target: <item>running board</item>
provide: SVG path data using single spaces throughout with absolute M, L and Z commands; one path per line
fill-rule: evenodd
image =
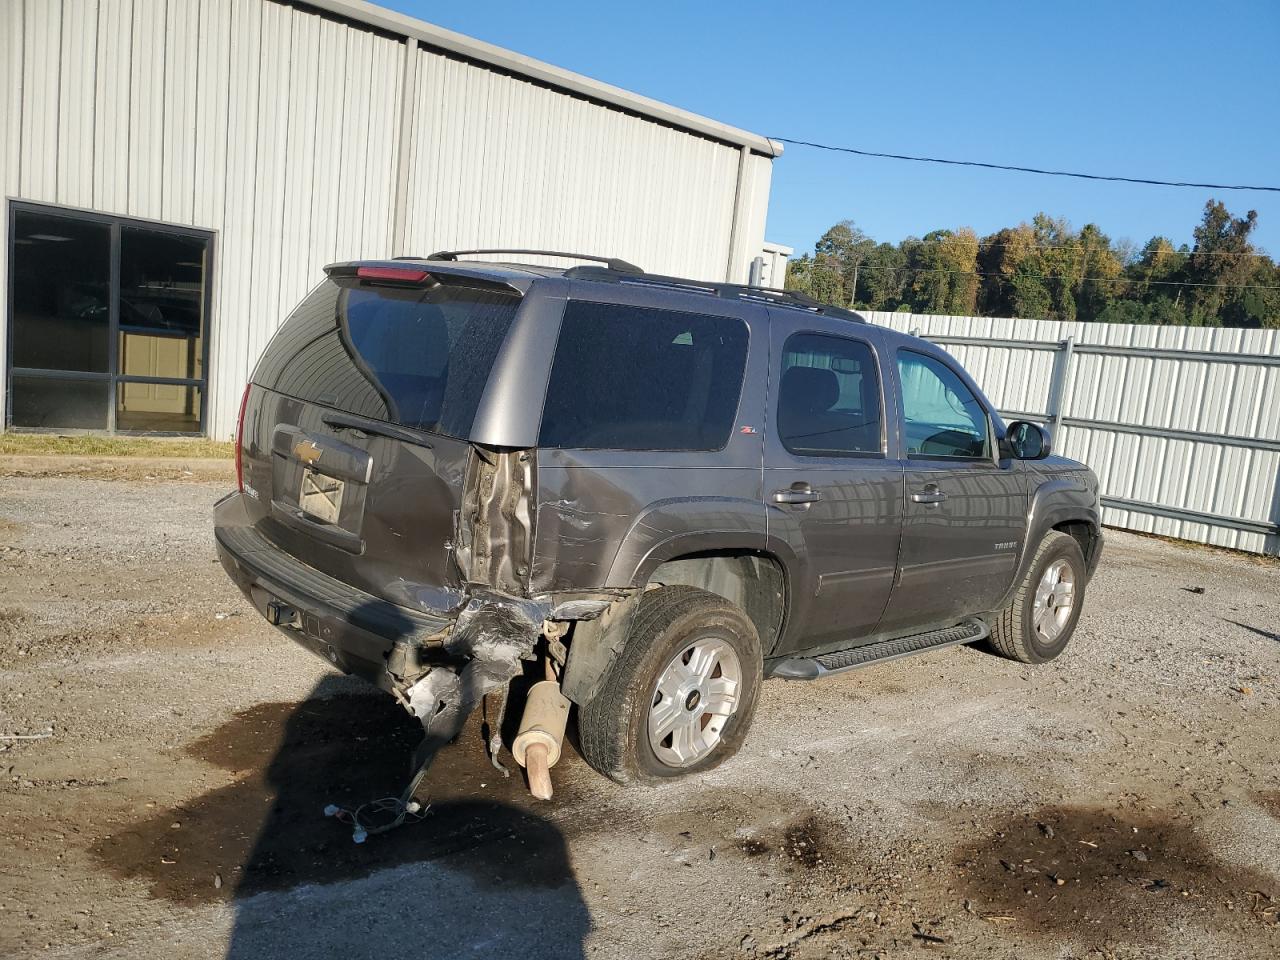
M 813 680 L 829 675 L 898 659 L 931 650 L 983 640 L 990 636 L 989 627 L 982 621 L 974 619 L 954 626 L 913 635 L 886 640 L 812 657 L 792 657 L 781 660 L 768 669 L 767 676 L 790 680 Z

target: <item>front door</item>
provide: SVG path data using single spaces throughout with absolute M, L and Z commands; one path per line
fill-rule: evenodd
M 773 313 L 771 390 L 764 487 L 770 533 L 791 543 L 802 559 L 792 581 L 792 625 L 783 644 L 787 650 L 844 647 L 875 629 L 890 594 L 898 552 L 903 498 L 903 467 L 888 451 L 884 391 L 877 360 L 878 335 L 873 328 L 822 318 L 795 319 Z
M 1012 582 L 1024 533 L 1027 504 L 1025 475 L 1020 461 L 998 459 L 990 415 L 979 395 L 943 354 L 902 348 L 892 360 L 898 377 L 899 422 L 906 492 L 899 576 L 880 628 L 887 630 L 902 630 L 950 620 L 995 608 Z

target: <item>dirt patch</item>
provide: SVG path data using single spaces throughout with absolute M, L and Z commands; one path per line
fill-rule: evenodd
M 1139 942 L 1178 922 L 1193 921 L 1218 931 L 1277 925 L 1277 882 L 1269 876 L 1220 861 L 1196 834 L 1189 819 L 1156 812 L 1111 811 L 1085 807 L 1046 808 L 1019 816 L 994 833 L 987 842 L 962 849 L 956 861 L 968 896 L 979 905 L 979 914 L 992 923 L 1014 923 L 1024 930 L 1054 938 L 1073 937 Z
M 1256 794 L 1255 801 L 1269 814 L 1280 821 L 1280 791 Z
M 351 809 L 372 799 L 397 795 L 408 778 L 408 759 L 421 734 L 420 725 L 389 697 L 344 695 L 310 699 L 301 703 L 265 703 L 246 710 L 187 748 L 190 755 L 234 774 L 234 781 L 172 808 L 158 810 L 97 844 L 92 853 L 119 877 L 145 880 L 154 896 L 185 904 L 216 900 L 313 883 L 334 883 L 406 863 L 448 858 L 485 883 L 554 888 L 571 879 L 560 830 L 515 804 L 528 797 L 518 767 L 509 780 L 491 766 L 477 739 L 455 744 L 441 754 L 430 772 L 430 808 L 424 820 L 356 845 L 349 827 L 322 814 L 328 803 Z M 566 793 L 564 771 L 557 765 L 559 793 Z
M 794 864 L 805 869 L 815 869 L 832 863 L 829 854 L 831 847 L 825 827 L 813 816 L 808 816 L 789 826 L 783 833 L 782 848 L 788 859 Z
M 27 614 L 22 609 L 5 607 L 0 609 L 0 634 L 6 630 L 15 628 L 22 624 L 27 618 Z

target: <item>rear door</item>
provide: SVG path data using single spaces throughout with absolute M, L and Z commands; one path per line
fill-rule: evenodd
M 458 521 L 473 450 L 466 439 L 494 362 L 521 300 L 513 291 L 463 278 L 443 276 L 412 283 L 345 277 L 330 278 L 313 291 L 272 339 L 255 370 L 246 407 L 243 448 L 245 489 L 256 528 L 266 539 L 314 568 L 358 588 L 401 605 L 446 610 L 458 605 L 462 578 L 456 558 Z
M 878 360 L 881 344 L 877 330 L 868 326 L 774 309 L 772 316 L 771 418 L 767 434 L 764 491 L 771 535 L 786 538 L 804 560 L 792 584 L 793 626 L 785 641 L 788 650 L 843 646 L 875 630 L 891 592 L 898 552 L 903 503 L 903 466 L 890 450 L 891 437 L 886 429 L 886 392 Z
M 575 281 L 564 309 L 545 396 L 538 439 L 536 544 L 531 591 L 579 590 L 589 587 L 626 587 L 645 580 L 653 564 L 674 556 L 729 546 L 759 550 L 765 546 L 765 511 L 761 503 L 763 421 L 769 350 L 767 318 L 762 307 L 741 301 L 640 284 Z
M 994 608 L 1011 583 L 1024 534 L 1027 499 L 1025 478 L 1019 461 L 999 461 L 991 413 L 977 390 L 946 355 L 923 346 L 920 350 L 899 347 L 891 359 L 898 383 L 899 404 L 897 413 L 906 483 L 905 513 L 898 580 L 882 624 L 883 629 L 904 629 L 950 620 Z

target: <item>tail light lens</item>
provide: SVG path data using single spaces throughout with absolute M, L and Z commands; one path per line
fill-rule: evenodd
M 238 488 L 242 493 L 244 489 L 243 466 L 243 438 L 245 414 L 251 385 L 246 384 L 239 408 L 235 437 L 235 465 Z

